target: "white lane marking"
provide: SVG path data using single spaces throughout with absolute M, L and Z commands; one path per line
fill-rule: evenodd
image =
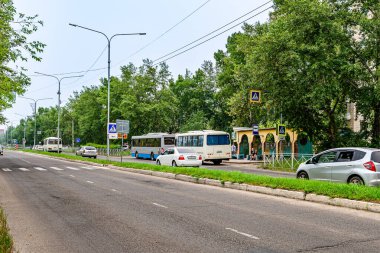
M 75 176 L 74 175 L 70 175 L 70 177 L 75 178 Z
M 95 168 L 87 167 L 80 167 L 87 170 L 95 170 Z
M 39 167 L 34 167 L 34 169 L 41 171 L 48 171 L 46 169 Z
M 62 171 L 63 169 L 56 167 L 50 167 L 50 168 L 58 171 Z
M 8 172 L 13 171 L 8 168 L 3 168 L 2 170 L 6 172 Z
M 86 181 L 87 183 L 94 184 L 94 182 L 90 181 Z
M 65 167 L 72 170 L 80 170 L 77 168 L 67 166 Z
M 157 203 L 152 203 L 153 205 L 164 208 L 169 208 L 165 206 Z
M 114 192 L 121 192 L 115 189 L 110 189 Z
M 236 233 L 250 238 L 253 239 L 259 240 L 259 238 L 255 236 L 242 232 L 239 231 L 231 228 L 226 228 L 226 230 L 229 230 Z
M 19 170 L 24 171 L 29 171 L 29 169 L 23 168 L 19 168 Z

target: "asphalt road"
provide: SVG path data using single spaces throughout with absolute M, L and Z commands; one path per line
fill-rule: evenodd
M 119 171 L 10 151 L 5 151 L 4 157 L 0 157 L 0 194 L 1 206 L 5 209 L 12 234 L 19 252 L 157 252 L 256 252 L 263 253 L 286 252 L 380 252 L 380 214 L 366 212 L 234 190 L 194 184 Z

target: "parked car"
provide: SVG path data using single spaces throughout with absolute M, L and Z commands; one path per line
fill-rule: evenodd
M 43 145 L 34 145 L 32 149 L 35 150 L 43 151 L 44 149 L 43 150 Z
M 182 148 L 172 147 L 174 148 L 169 148 L 162 154 L 157 157 L 156 162 L 157 165 L 181 166 L 198 167 L 202 164 L 202 156 L 198 154 L 194 151 L 192 149 L 186 148 Z
M 89 158 L 93 157 L 95 160 L 97 156 L 97 149 L 95 147 L 89 146 L 84 146 L 82 147 L 78 150 L 76 151 L 76 155 L 79 155 L 83 157 L 91 157 Z
M 4 146 L 0 145 L 0 155 L 3 155 L 3 147 Z
M 312 179 L 324 181 L 343 183 L 348 183 L 372 186 L 380 186 L 380 149 L 360 148 L 337 148 L 333 149 L 327 150 L 316 155 L 307 161 L 301 164 L 297 170 L 296 174 L 297 178 L 306 179 Z

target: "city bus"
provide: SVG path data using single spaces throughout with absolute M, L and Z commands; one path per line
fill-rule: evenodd
M 202 156 L 202 161 L 212 161 L 215 165 L 219 165 L 223 160 L 229 160 L 231 157 L 231 152 L 230 137 L 229 133 L 223 131 L 205 130 L 200 131 L 188 131 L 190 132 L 176 134 L 176 146 L 181 147 L 189 147 Z
M 48 137 L 43 140 L 43 150 L 49 152 L 58 152 L 58 153 L 62 152 L 62 141 L 60 137 L 59 142 L 57 137 Z
M 139 136 L 132 136 L 131 155 L 136 158 L 139 159 L 139 158 L 155 160 L 158 156 L 164 152 L 167 148 L 175 146 L 175 135 L 166 133 L 150 133 L 145 135 Z

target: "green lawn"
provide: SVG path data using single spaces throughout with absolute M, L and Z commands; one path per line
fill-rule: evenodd
M 89 161 L 101 164 L 109 164 L 121 167 L 138 169 L 155 171 L 168 172 L 176 174 L 182 174 L 192 176 L 198 178 L 205 178 L 221 180 L 222 183 L 227 181 L 235 183 L 244 183 L 252 185 L 298 191 L 317 194 L 332 197 L 336 197 L 380 203 L 380 187 L 371 187 L 343 184 L 329 183 L 310 180 L 304 180 L 284 178 L 276 178 L 268 176 L 264 176 L 244 173 L 240 172 L 230 172 L 226 171 L 197 168 L 189 168 L 161 166 L 150 164 L 127 162 L 122 163 L 118 162 L 103 160 L 97 160 L 63 154 L 51 153 L 31 150 L 27 150 L 27 152 L 37 153 L 57 157 L 67 158 L 73 160 Z

